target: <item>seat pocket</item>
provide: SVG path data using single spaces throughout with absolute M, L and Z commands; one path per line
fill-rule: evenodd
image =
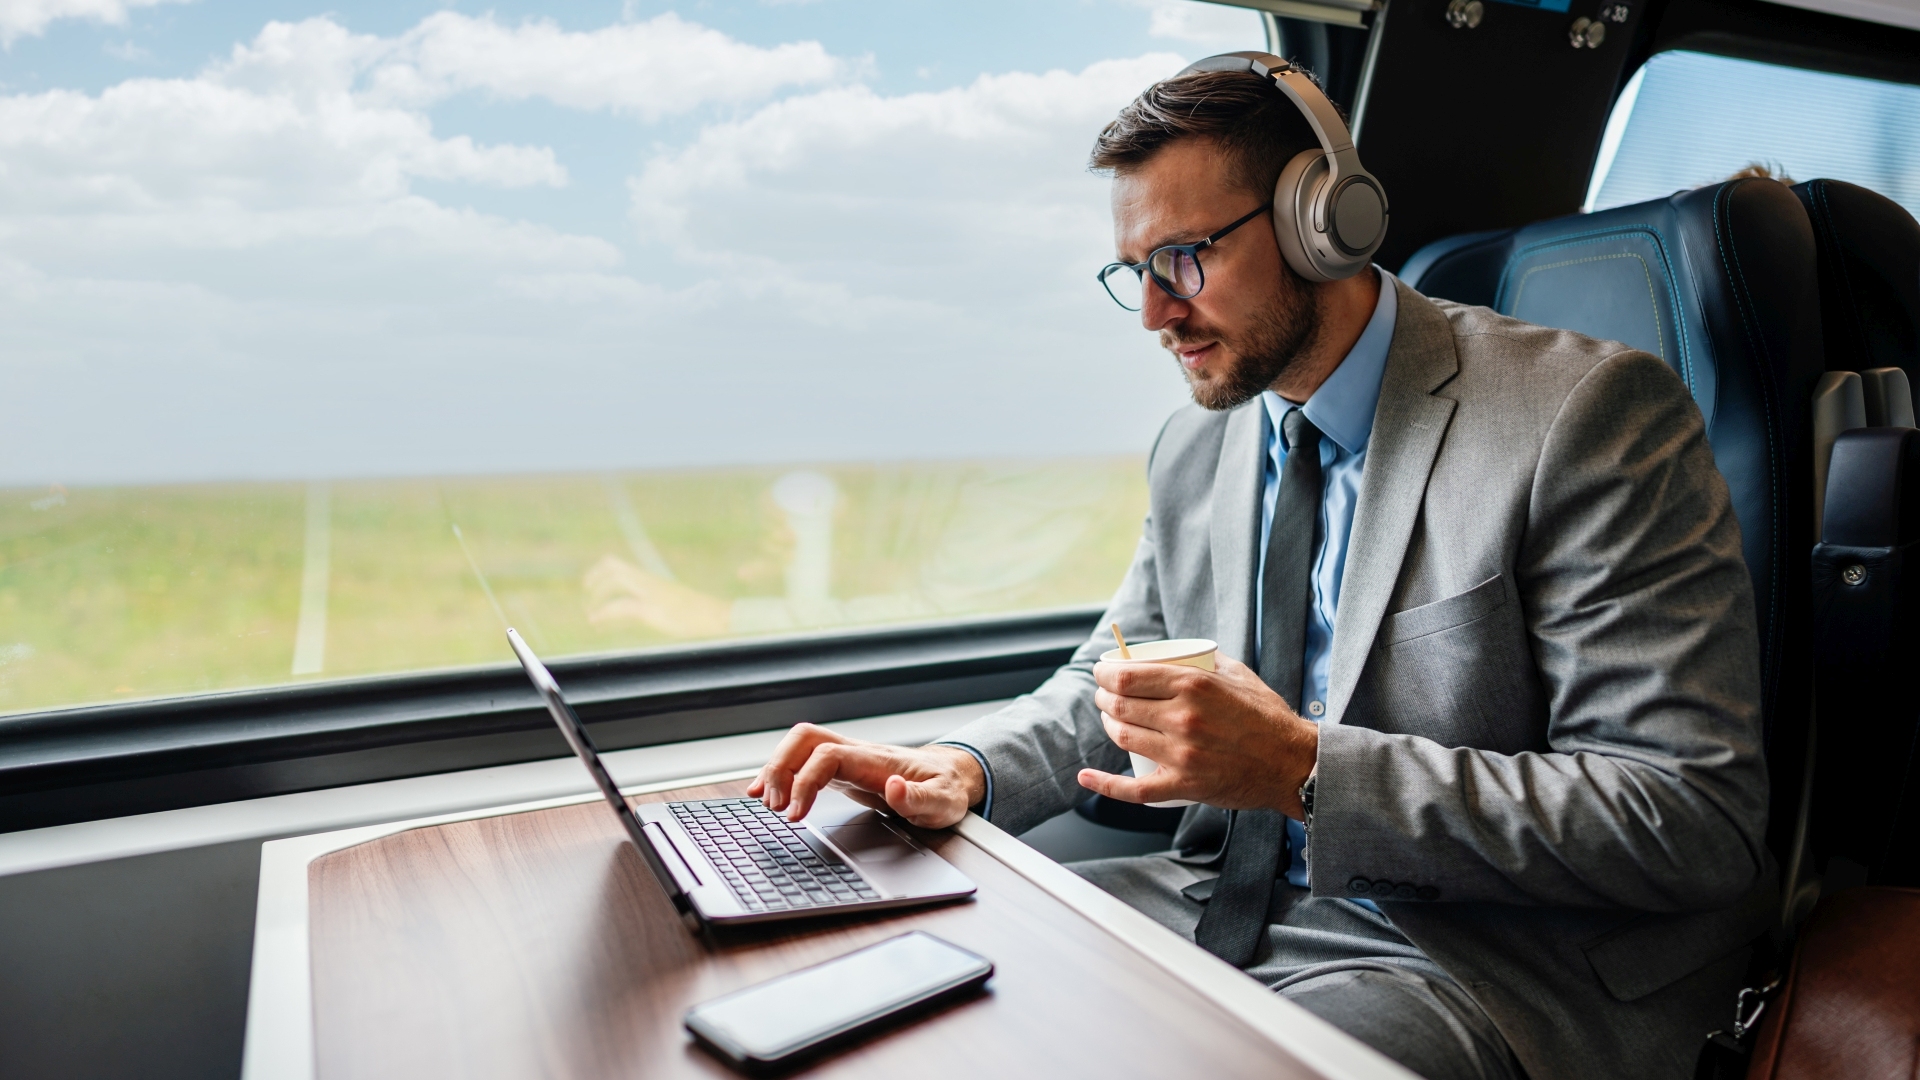
M 1377 645 L 1384 648 L 1433 634 L 1475 621 L 1497 610 L 1509 600 L 1505 573 L 1499 573 L 1460 594 L 1388 615 L 1383 621 Z

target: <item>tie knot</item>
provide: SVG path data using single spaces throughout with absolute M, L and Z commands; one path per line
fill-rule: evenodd
M 1304 415 L 1303 409 L 1295 408 L 1286 413 L 1282 422 L 1282 428 L 1288 452 L 1291 453 L 1302 448 L 1317 449 L 1321 433 Z

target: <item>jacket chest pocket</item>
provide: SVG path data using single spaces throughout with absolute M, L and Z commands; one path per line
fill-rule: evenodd
M 1377 642 L 1378 647 L 1385 648 L 1435 634 L 1479 620 L 1491 614 L 1509 602 L 1507 579 L 1503 572 L 1497 574 L 1461 593 L 1423 605 L 1390 614 L 1383 620 Z
M 1369 669 L 1372 725 L 1388 731 L 1423 736 L 1447 746 L 1471 746 L 1504 753 L 1543 748 L 1545 702 L 1518 603 L 1507 576 L 1498 574 L 1464 592 L 1385 617 Z

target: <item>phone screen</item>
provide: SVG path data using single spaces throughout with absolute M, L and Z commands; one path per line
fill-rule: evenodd
M 734 1058 L 752 1061 L 777 1060 L 951 990 L 987 979 L 994 969 L 989 961 L 923 932 L 915 931 L 696 1006 L 686 1014 L 686 1027 Z

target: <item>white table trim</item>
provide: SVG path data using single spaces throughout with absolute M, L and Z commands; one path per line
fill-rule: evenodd
M 1275 993 L 1257 981 L 971 812 L 956 828 L 957 833 L 1144 956 L 1148 960 L 1330 1080 L 1420 1080 L 1415 1074 L 1319 1017 Z

